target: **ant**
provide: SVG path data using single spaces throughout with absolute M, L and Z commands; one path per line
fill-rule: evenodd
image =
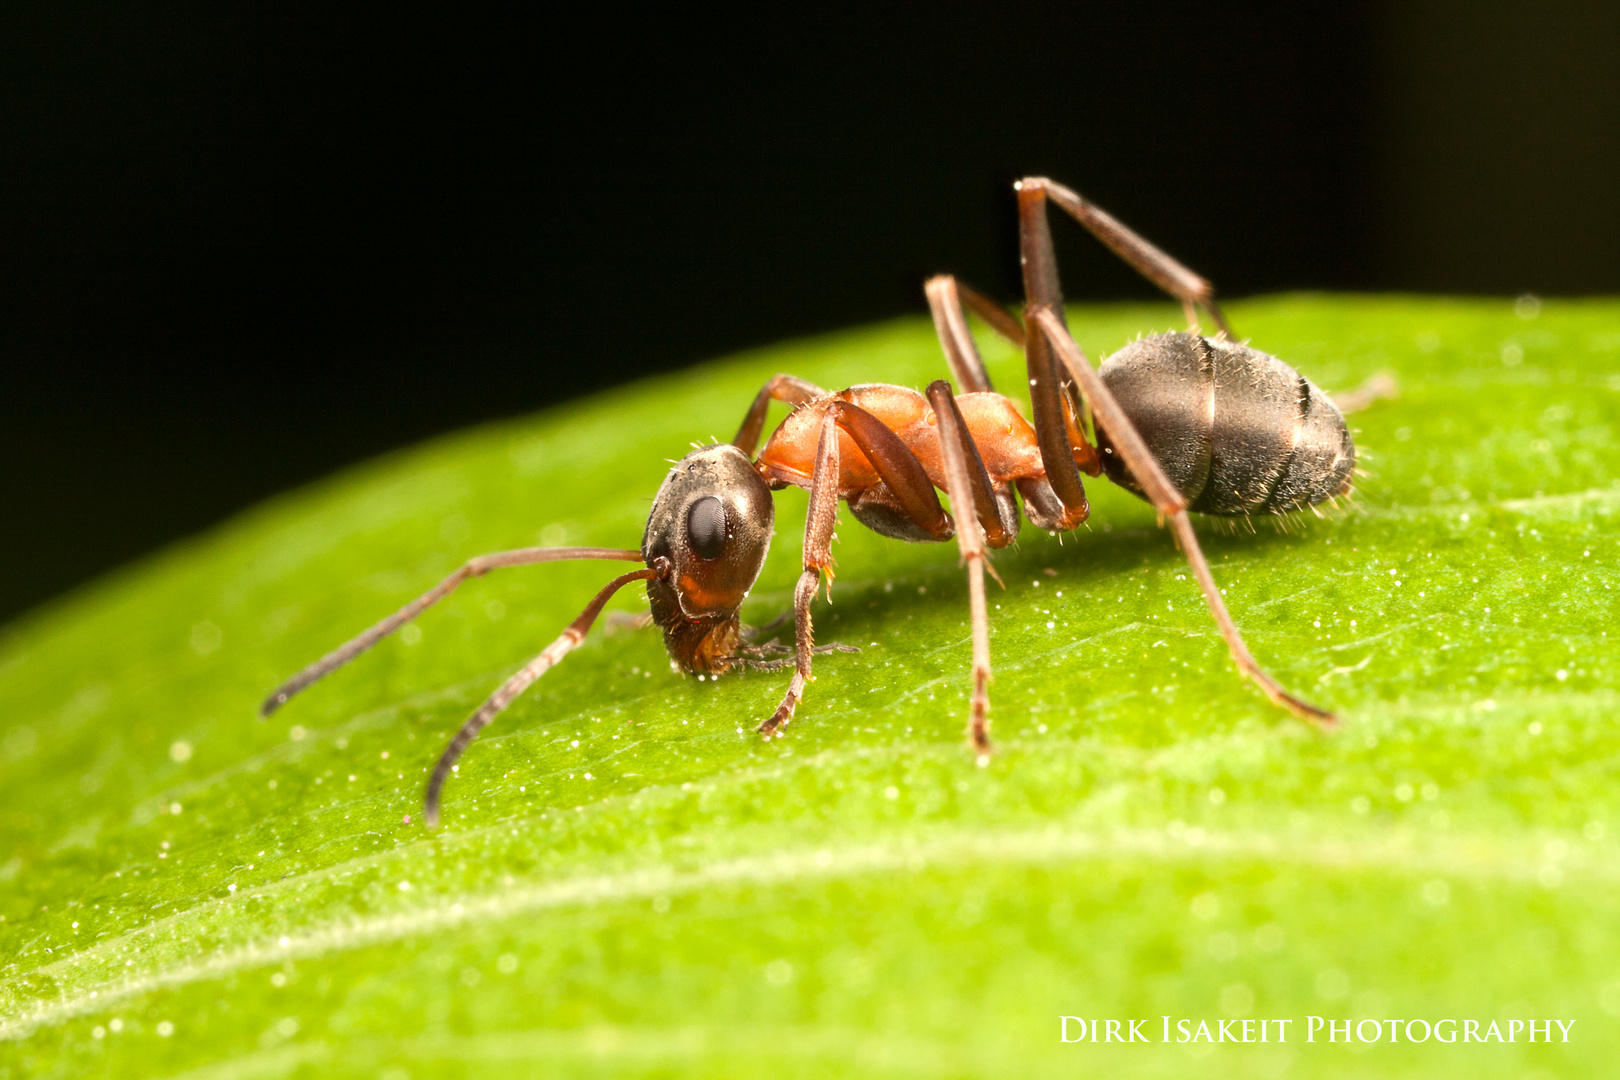
M 790 722 L 812 676 L 813 654 L 856 649 L 814 643 L 811 603 L 825 575 L 830 598 L 834 517 L 840 499 L 863 526 L 905 541 L 956 541 L 969 579 L 972 658 L 968 735 L 980 765 L 988 763 L 990 656 L 984 573 L 996 574 L 985 552 L 1012 544 L 1020 530 L 1018 494 L 1030 524 L 1053 533 L 1075 529 L 1090 515 L 1081 477 L 1103 475 L 1148 501 L 1170 525 L 1236 664 L 1273 702 L 1324 728 L 1337 724 L 1333 714 L 1285 691 L 1252 657 L 1222 600 L 1187 514 L 1281 515 L 1350 493 L 1357 454 L 1340 406 L 1286 363 L 1235 340 L 1207 282 L 1077 193 L 1044 177 L 1016 183 L 1025 303 L 1022 320 L 946 274 L 925 283 L 936 331 L 960 393 L 940 379 L 923 393 L 890 384 L 865 384 L 830 394 L 792 375 L 776 375 L 757 393 L 733 442 L 696 449 L 673 467 L 655 498 L 639 550 L 579 547 L 527 548 L 475 557 L 427 593 L 290 678 L 264 701 L 261 717 L 398 629 L 465 581 L 501 567 L 585 558 L 646 564 L 609 582 L 552 644 L 495 690 L 449 742 L 431 774 L 424 797 L 426 823 L 437 825 L 441 788 L 465 747 L 499 712 L 582 641 L 610 598 L 626 584 L 645 582 L 651 612 L 674 663 L 684 672 L 715 675 L 735 669 L 794 670 L 781 704 L 757 729 L 767 740 Z M 1070 215 L 1122 259 L 1182 304 L 1189 329 L 1138 339 L 1094 369 L 1067 329 L 1047 214 L 1048 201 Z M 762 567 L 775 521 L 771 492 L 792 485 L 809 490 L 802 570 L 794 593 L 795 643 L 792 659 L 770 657 L 786 647 L 751 643 L 738 614 Z M 1034 423 L 994 390 L 965 319 L 964 305 L 1025 353 Z M 1386 378 L 1340 400 L 1349 409 L 1394 393 Z M 755 457 L 772 400 L 793 409 Z M 1215 322 L 1216 336 L 1201 334 L 1199 307 Z M 942 507 L 936 489 L 948 493 L 956 519 Z

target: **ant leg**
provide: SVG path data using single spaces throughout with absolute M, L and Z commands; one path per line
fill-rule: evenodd
M 1212 284 L 1127 227 L 1120 221 L 1068 188 L 1044 177 L 1028 177 L 1015 184 L 1022 208 L 1026 192 L 1045 194 L 1125 262 L 1182 304 L 1188 320 L 1188 332 L 1199 333 L 1197 306 L 1204 306 L 1223 336 L 1232 337 L 1229 326 L 1215 300 Z M 1052 307 L 1061 319 L 1061 303 Z
M 746 670 L 773 673 L 794 666 L 795 661 L 790 659 L 778 659 L 760 658 L 750 654 L 740 654 L 733 657 L 731 662 L 739 668 Z
M 769 623 L 759 627 L 741 626 L 739 631 L 744 643 L 738 647 L 740 651 L 757 653 L 761 650 L 774 653 L 793 651 L 788 647 L 780 644 L 774 636 L 762 643 L 759 640 L 761 636 L 777 629 L 793 615 L 793 611 L 787 611 L 778 616 Z M 830 643 L 814 647 L 814 653 L 825 654 L 836 652 L 859 653 L 860 648 L 836 643 Z
M 1061 356 L 1071 375 L 1091 403 L 1098 422 L 1108 434 L 1130 472 L 1157 511 L 1167 517 L 1239 671 L 1251 678 L 1272 701 L 1301 717 L 1329 728 L 1338 722 L 1332 714 L 1290 694 L 1255 662 L 1226 608 L 1185 509 L 1185 504 L 1098 373 L 1094 370 L 1052 310 L 1033 306 L 1028 316 Z
M 1340 394 L 1332 395 L 1332 400 L 1342 414 L 1347 414 L 1365 409 L 1382 399 L 1394 400 L 1400 397 L 1399 383 L 1390 372 L 1379 372 L 1370 377 L 1357 389 Z
M 260 708 L 260 719 L 270 716 L 293 696 L 370 648 L 452 592 L 468 578 L 481 576 L 496 568 L 564 560 L 587 559 L 642 561 L 641 552 L 632 550 L 579 547 L 525 548 L 479 556 L 470 560 L 428 592 L 305 668 L 282 684 L 265 699 Z
M 963 543 L 962 516 L 972 507 L 983 542 L 996 549 L 1007 547 L 1016 537 L 1016 527 L 1005 519 L 1001 502 L 949 384 L 943 380 L 937 380 L 928 386 L 926 394 L 937 420 L 948 493 L 956 514 L 958 542 Z
M 609 599 L 622 587 L 633 582 L 667 575 L 672 568 L 666 559 L 654 560 L 662 565 L 627 573 L 615 579 L 602 589 L 584 610 L 552 644 L 500 686 L 462 726 L 443 752 L 432 773 L 424 797 L 424 819 L 429 828 L 437 825 L 441 789 L 457 759 L 475 736 L 531 684 L 557 663 L 582 641 Z
M 888 536 L 918 541 L 944 541 L 953 535 L 954 525 L 950 516 L 945 512 L 927 472 L 915 453 L 889 428 L 870 413 L 844 400 L 832 401 L 828 411 L 840 430 L 848 434 L 877 472 L 883 484 L 848 495 L 852 511 L 862 523 Z
M 759 391 L 749 409 L 733 443 L 750 459 L 754 457 L 763 429 L 769 405 L 772 400 L 780 400 L 795 406 L 826 396 L 825 391 L 806 381 L 790 375 L 778 374 L 770 379 Z
M 1026 298 L 1025 326 L 1038 325 L 1040 333 L 1029 333 L 1026 346 L 1037 435 L 1053 492 L 1067 509 L 1076 506 L 1068 486 L 1072 469 L 1054 468 L 1060 408 L 1058 357 L 1106 432 L 1150 502 L 1168 518 L 1238 668 L 1258 684 L 1270 699 L 1302 717 L 1329 727 L 1337 722 L 1333 715 L 1289 694 L 1255 662 L 1225 607 L 1188 518 L 1185 504 L 1107 387 L 1068 332 L 1045 206 L 1048 196 L 1136 269 L 1183 302 L 1192 315 L 1194 304 L 1203 304 L 1226 334 L 1230 332 L 1213 301 L 1213 287 L 1117 221 L 1070 190 L 1043 178 L 1028 178 L 1017 185 Z M 1078 475 L 1071 476 L 1078 489 Z
M 939 275 L 925 284 L 938 336 L 954 375 L 966 393 L 992 389 L 962 312 L 964 303 L 982 317 L 998 333 L 1021 350 L 1027 350 L 1027 338 L 1019 322 L 993 301 L 948 275 Z M 1101 459 L 1084 432 L 1090 421 L 1089 409 L 1065 381 L 1064 426 L 1077 467 L 1090 476 L 1101 474 Z M 1034 497 L 1039 508 L 1032 520 L 1044 528 L 1069 528 L 1078 522 L 1065 523 L 1065 511 L 1051 508 L 1058 501 L 1044 481 L 1036 479 L 1028 482 L 1041 490 Z
M 740 627 L 740 634 L 745 641 L 750 642 L 757 640 L 763 635 L 770 633 L 785 624 L 792 615 L 792 611 L 786 611 L 764 624 L 757 626 L 750 626 L 744 625 Z
M 830 571 L 833 564 L 830 549 L 836 518 L 840 472 L 837 424 L 830 409 L 823 419 L 809 493 L 809 503 L 803 545 L 803 570 L 795 589 L 794 605 L 796 634 L 795 671 L 781 704 L 772 715 L 758 727 L 765 739 L 790 721 L 807 683 L 812 678 L 813 630 L 811 607 L 824 569 Z
M 960 301 L 983 320 L 995 332 L 1020 350 L 1024 349 L 1026 336 L 1023 326 L 1018 319 L 997 302 L 965 284 L 956 282 Z
M 964 392 L 991 391 L 992 385 L 964 316 L 955 278 L 949 275 L 939 275 L 925 282 L 925 293 L 929 302 L 937 335 L 953 375 Z
M 764 644 L 744 643 L 738 647 L 738 654 L 747 657 L 760 657 L 792 653 L 796 651 L 791 647 L 781 644 L 773 638 Z M 846 653 L 860 653 L 860 648 L 838 643 L 827 643 L 813 647 L 813 654 L 824 655 L 837 652 Z
M 962 559 L 967 568 L 969 585 L 973 688 L 970 701 L 969 736 L 980 765 L 987 764 L 991 748 L 988 732 L 988 685 L 991 675 L 988 622 L 983 573 L 989 566 L 984 549 L 987 541 L 998 548 L 1011 540 L 1000 522 L 996 500 L 985 467 L 947 383 L 938 380 L 929 386 L 927 394 L 937 419 L 949 493 L 958 516 L 957 538 Z M 969 504 L 977 510 L 976 515 L 965 512 Z
M 1077 445 L 1083 445 L 1096 456 L 1074 425 L 1058 364 L 1045 334 L 1029 333 L 1025 342 L 1025 352 L 1034 427 L 1050 493 L 1062 512 L 1048 515 L 1050 504 L 1041 508 L 1045 519 L 1037 524 L 1054 531 L 1073 529 L 1089 517 L 1089 509 L 1075 456 Z M 1026 186 L 1018 188 L 1022 265 L 1027 303 L 1025 321 L 1027 326 L 1031 312 L 1039 308 L 1061 313 L 1064 309 L 1042 189 Z
M 892 516 L 891 524 L 908 528 L 913 539 L 944 540 L 952 537 L 956 525 L 944 510 L 921 462 L 895 433 L 873 415 L 846 401 L 831 401 L 823 419 L 812 476 L 803 550 L 803 570 L 795 591 L 795 673 L 779 707 L 758 729 L 766 738 L 790 721 L 807 683 L 812 677 L 812 658 L 816 651 L 810 607 L 823 573 L 827 571 L 829 600 L 833 561 L 830 553 L 841 474 L 838 432 L 847 433 L 877 471 L 887 492 L 880 509 Z

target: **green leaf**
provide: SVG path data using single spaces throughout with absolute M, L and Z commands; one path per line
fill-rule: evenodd
M 969 657 L 965 583 L 952 545 L 901 545 L 844 522 L 833 606 L 817 608 L 820 635 L 864 651 L 824 657 L 789 737 L 763 745 L 751 729 L 779 700 L 783 677 L 749 674 L 705 682 L 672 674 L 655 632 L 602 628 L 474 742 L 446 791 L 446 828 L 428 835 L 419 824 L 424 776 L 451 732 L 498 681 L 548 643 L 615 569 L 604 563 L 498 570 L 260 724 L 254 705 L 279 680 L 480 552 L 540 542 L 634 546 L 661 475 L 692 441 L 728 438 L 761 381 L 782 369 L 830 387 L 877 379 L 919 386 L 943 370 L 929 326 L 914 318 L 758 352 L 395 454 L 275 501 L 12 625 L 0 657 L 0 1077 L 440 1075 L 1212 1075 L 1603 1075 L 1620 1050 L 1620 924 L 1615 918 L 1619 674 L 1614 626 L 1620 501 L 1620 304 L 1301 297 L 1234 304 L 1236 327 L 1332 391 L 1393 369 L 1403 394 L 1354 417 L 1366 471 L 1352 508 L 1247 529 L 1200 523 L 1216 574 L 1255 654 L 1290 688 L 1342 713 L 1343 730 L 1322 736 L 1274 708 L 1235 674 L 1175 547 L 1142 502 L 1098 480 L 1089 530 L 1057 539 L 1034 531 L 996 560 L 1008 588 L 992 591 L 996 759 L 977 769 L 963 742 Z M 1309 1017 L 1375 1019 L 1575 1020 L 1568 1044 L 1469 1045 L 1305 1042 Z M 805 497 L 783 492 L 775 548 L 743 616 L 764 623 L 790 605 Z M 1076 307 L 1070 319 L 1093 357 L 1175 319 L 1166 307 Z M 1266 1046 L 1159 1045 L 1161 1018 L 1276 1020 Z M 1059 1042 L 1061 1016 L 1144 1020 L 1153 1046 Z M 1018 358 L 985 341 L 998 385 L 1022 385 Z

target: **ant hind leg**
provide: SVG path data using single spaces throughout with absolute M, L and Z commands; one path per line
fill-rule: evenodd
M 1185 303 L 1206 306 L 1224 333 L 1229 332 L 1213 301 L 1213 289 L 1203 280 L 1070 190 L 1043 178 L 1028 178 L 1017 185 L 1026 295 L 1027 353 L 1037 433 L 1055 495 L 1067 506 L 1072 504 L 1068 493 L 1069 469 L 1053 469 L 1058 440 L 1053 433 L 1060 413 L 1059 374 L 1062 369 L 1083 395 L 1100 426 L 1156 511 L 1168 519 L 1236 666 L 1274 702 L 1307 720 L 1329 728 L 1338 722 L 1332 714 L 1288 693 L 1253 657 L 1226 608 L 1188 516 L 1184 499 L 1166 476 L 1117 400 L 1069 333 L 1063 318 L 1062 298 L 1045 206 L 1049 197 L 1140 272 Z
M 1270 699 L 1302 718 L 1327 728 L 1337 725 L 1336 716 L 1287 692 L 1253 657 L 1225 606 L 1190 521 L 1183 498 L 1173 486 L 1110 391 L 1050 309 L 1034 309 L 1031 318 L 1056 349 L 1092 405 L 1099 423 L 1109 434 L 1117 451 L 1155 509 L 1167 518 L 1232 657 L 1241 672 L 1253 680 Z
M 1028 177 L 1016 184 L 1022 206 L 1027 193 L 1038 193 L 1054 202 L 1125 262 L 1180 303 L 1187 317 L 1189 333 L 1200 333 L 1196 308 L 1203 306 L 1222 335 L 1232 338 L 1229 325 L 1214 298 L 1214 286 L 1075 191 L 1044 177 Z M 1061 318 L 1061 305 L 1054 308 Z

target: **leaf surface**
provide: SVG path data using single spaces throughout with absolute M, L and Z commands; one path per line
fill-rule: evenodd
M 1344 716 L 1343 730 L 1324 737 L 1279 712 L 1236 676 L 1180 556 L 1145 503 L 1095 480 L 1090 528 L 1059 539 L 1027 530 L 996 562 L 1008 588 L 991 590 L 995 760 L 980 770 L 963 744 L 969 650 L 965 585 L 953 547 L 888 542 L 843 517 L 832 606 L 817 607 L 818 634 L 864 650 L 823 658 L 789 737 L 763 745 L 751 731 L 779 700 L 783 677 L 752 674 L 704 682 L 672 673 L 655 632 L 600 627 L 474 743 L 446 790 L 446 828 L 420 827 L 421 786 L 444 741 L 493 686 L 552 639 L 616 567 L 576 563 L 499 571 L 468 584 L 418 623 L 258 724 L 253 708 L 274 683 L 480 552 L 541 543 L 634 546 L 662 474 L 691 442 L 728 439 L 764 378 L 788 370 L 829 388 L 875 380 L 921 386 L 944 369 L 928 325 L 910 319 L 749 354 L 401 452 L 278 499 L 10 626 L 0 651 L 0 1077 L 116 1076 L 761 1075 L 1343 1075 L 1601 1075 L 1620 1049 L 1620 924 L 1616 920 L 1616 589 L 1620 587 L 1620 303 L 1549 303 L 1527 320 L 1508 302 L 1287 296 L 1233 305 L 1236 327 L 1332 392 L 1393 370 L 1403 394 L 1353 417 L 1365 472 L 1352 508 L 1242 529 L 1199 523 L 1216 574 L 1256 656 L 1287 685 Z M 1466 1045 L 1305 1043 L 1307 1017 L 1395 1019 L 1575 1020 L 1569 1044 Z M 774 550 L 743 617 L 763 624 L 789 607 L 805 495 L 781 494 Z M 1074 307 L 1070 320 L 1094 358 L 1174 320 L 1165 307 Z M 1158 1044 L 1162 1018 L 1274 1020 L 1267 1045 Z M 1104 1020 L 1095 1046 L 1059 1043 L 1062 1015 Z M 1019 358 L 985 338 L 997 386 L 1022 386 Z M 1107 1019 L 1142 1019 L 1154 1045 L 1106 1043 Z

